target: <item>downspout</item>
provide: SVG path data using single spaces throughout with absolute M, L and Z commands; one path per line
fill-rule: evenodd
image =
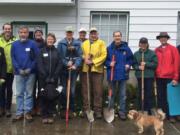
M 76 34 L 78 37 L 78 31 L 80 28 L 80 0 L 76 0 L 76 24 L 77 22 L 76 27 Z

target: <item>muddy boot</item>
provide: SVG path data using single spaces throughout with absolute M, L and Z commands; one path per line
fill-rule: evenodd
M 6 116 L 7 118 L 11 117 L 11 111 L 10 110 L 6 110 Z
M 127 117 L 125 113 L 123 112 L 119 112 L 119 118 L 124 121 L 128 118 Z
M 16 115 L 12 120 L 12 122 L 15 122 L 23 120 L 24 116 L 23 118 L 23 115 Z
M 47 118 L 43 118 L 42 121 L 43 124 L 48 124 L 48 119 Z
M 5 109 L 1 108 L 0 109 L 0 117 L 4 116 L 5 114 Z
M 32 115 L 30 113 L 26 113 L 25 115 L 25 119 L 29 122 L 32 122 L 33 120 Z
M 54 123 L 54 119 L 52 118 L 48 118 L 48 124 L 53 124 Z
M 60 113 L 60 115 L 61 119 L 65 119 L 66 117 L 66 110 L 62 110 Z

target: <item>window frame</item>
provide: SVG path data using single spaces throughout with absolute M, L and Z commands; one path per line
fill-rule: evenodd
M 109 17 L 109 21 L 110 19 L 111 14 L 117 14 L 117 16 L 122 15 L 126 15 L 126 22 L 127 20 L 126 25 L 127 26 L 126 29 L 125 41 L 127 41 L 128 43 L 129 39 L 129 26 L 130 16 L 130 12 L 126 11 L 91 11 L 90 14 L 90 23 L 89 27 L 91 28 L 93 25 L 93 21 L 92 23 L 93 19 L 93 15 L 97 15 L 95 14 L 102 16 L 104 13 L 104 15 L 108 15 Z M 110 32 L 108 29 L 108 41 L 110 44 L 109 38 L 111 35 L 110 36 Z M 119 22 L 119 18 L 118 16 L 118 20 Z M 101 26 L 101 24 L 98 25 Z M 108 27 L 110 26 L 109 24 Z M 99 22 L 101 22 L 100 20 Z M 101 17 L 100 18 L 101 20 Z

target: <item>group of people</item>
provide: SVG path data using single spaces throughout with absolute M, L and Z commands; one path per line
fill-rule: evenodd
M 114 102 L 116 86 L 118 86 L 119 95 L 119 116 L 121 120 L 126 120 L 127 116 L 126 103 L 126 83 L 129 78 L 129 72 L 133 66 L 138 82 L 138 86 L 139 90 L 138 95 L 141 97 L 142 91 L 142 77 L 144 80 L 144 98 L 143 109 L 150 114 L 153 107 L 153 84 L 155 79 L 157 84 L 158 108 L 162 109 L 167 114 L 167 118 L 172 121 L 175 121 L 174 117 L 169 116 L 167 97 L 167 84 L 171 82 L 174 86 L 178 84 L 180 69 L 180 61 L 178 49 L 174 46 L 168 43 L 169 36 L 167 32 L 161 32 L 156 38 L 160 41 L 160 45 L 154 51 L 150 50 L 148 40 L 146 37 L 142 37 L 139 41 L 139 50 L 133 54 L 127 42 L 122 41 L 122 33 L 116 30 L 113 34 L 113 41 L 107 48 L 104 41 L 99 39 L 98 30 L 93 26 L 89 31 L 89 39 L 86 38 L 87 34 L 87 30 L 84 28 L 79 29 L 79 38 L 75 39 L 73 35 L 74 34 L 74 30 L 72 26 L 65 27 L 65 38 L 58 42 L 57 47 L 55 47 L 56 37 L 53 33 L 49 33 L 44 40 L 43 37 L 43 31 L 40 29 L 36 29 L 34 33 L 34 40 L 29 39 L 29 29 L 25 26 L 21 26 L 18 32 L 19 38 L 14 37 L 12 34 L 12 27 L 8 22 L 2 26 L 3 32 L 0 37 L 0 116 L 11 117 L 12 91 L 13 80 L 15 81 L 16 91 L 16 115 L 13 119 L 13 121 L 18 121 L 24 118 L 29 121 L 33 120 L 32 116 L 34 113 L 42 115 L 42 122 L 45 124 L 54 122 L 53 115 L 56 111 L 56 105 L 60 103 L 62 107 L 60 110 L 60 117 L 65 118 L 66 107 L 67 103 L 67 87 L 70 87 L 70 109 L 69 116 L 73 117 L 75 110 L 75 91 L 76 81 L 79 75 L 81 85 L 81 89 L 83 101 L 83 110 L 82 117 L 86 116 L 85 112 L 89 109 L 88 92 L 88 86 L 91 85 L 91 97 L 93 94 L 93 103 L 91 107 L 94 112 L 95 118 L 99 119 L 102 118 L 102 109 L 103 83 L 105 67 L 106 67 L 108 85 L 112 88 L 112 96 L 109 107 L 114 108 Z M 58 91 L 57 89 L 60 84 L 62 87 L 62 91 Z M 139 105 L 142 106 L 141 98 L 139 98 Z M 113 69 L 113 78 L 112 75 L 112 67 Z M 141 75 L 143 70 L 144 76 Z

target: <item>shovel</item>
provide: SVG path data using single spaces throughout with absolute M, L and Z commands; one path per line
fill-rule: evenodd
M 111 104 L 112 90 L 112 83 L 114 72 L 114 67 L 111 67 L 111 71 L 110 82 L 111 80 L 108 93 L 108 97 L 109 103 L 108 104 L 108 108 L 104 108 L 103 112 L 105 121 L 108 123 L 111 123 L 114 119 L 114 108 L 111 108 Z M 115 56 L 113 54 L 112 58 L 112 62 L 116 61 L 115 60 Z
M 70 92 L 71 78 L 71 70 L 70 68 L 68 72 L 68 76 L 67 89 L 67 98 L 66 111 L 66 129 L 68 127 L 69 115 L 69 104 L 70 100 L 69 102 L 70 98 L 69 100 L 70 96 Z
M 144 70 L 142 70 L 141 75 L 141 109 L 144 114 Z M 144 52 L 142 52 L 142 62 L 144 62 Z
M 87 118 L 90 123 L 92 123 L 94 120 L 94 113 L 91 109 L 91 104 L 90 106 L 91 101 L 90 96 L 90 88 L 89 75 L 89 69 L 87 72 L 87 85 L 88 99 L 88 110 L 86 112 Z M 89 67 L 90 67 L 90 66 L 89 65 Z

